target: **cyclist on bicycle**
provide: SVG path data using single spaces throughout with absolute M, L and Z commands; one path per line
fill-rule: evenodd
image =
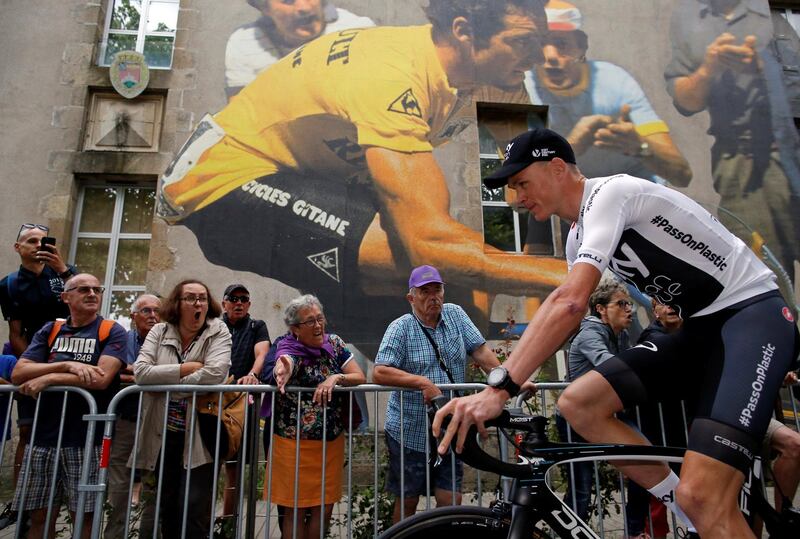
M 509 360 L 489 374 L 489 388 L 478 394 L 452 400 L 437 415 L 432 428 L 438 437 L 445 416 L 453 415 L 438 449 L 442 454 L 454 438 L 459 452 L 472 423 L 485 435 L 483 422 L 498 415 L 507 399 L 574 331 L 585 313 L 589 296 L 606 268 L 676 312 L 685 320 L 682 330 L 672 335 L 663 335 L 622 352 L 572 383 L 559 399 L 559 408 L 578 433 L 589 441 L 646 445 L 647 441 L 613 415 L 625 407 L 692 394 L 699 397 L 680 480 L 662 463 L 619 463 L 620 470 L 662 500 L 683 519 L 682 507 L 703 538 L 754 537 L 737 507 L 737 496 L 752 458 L 763 438 L 780 384 L 797 355 L 800 341 L 793 315 L 778 292 L 774 274 L 739 240 L 698 204 L 674 190 L 626 175 L 587 179 L 579 172 L 571 146 L 563 137 L 548 129 L 536 129 L 517 136 L 507 147 L 503 166 L 484 180 L 489 189 L 509 184 L 522 204 L 541 222 L 554 214 L 573 221 L 566 248 L 570 270 L 565 282 L 550 295 L 535 314 Z

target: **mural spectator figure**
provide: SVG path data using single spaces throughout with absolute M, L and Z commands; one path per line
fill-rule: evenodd
M 550 0 L 546 5 L 549 33 L 543 47 L 544 63 L 525 73 L 525 85 L 532 103 L 548 105 L 548 127 L 565 136 L 572 146 L 581 169 L 589 178 L 624 173 L 662 183 L 666 181 L 678 186 L 688 186 L 692 176 L 690 167 L 671 137 L 667 124 L 657 115 L 639 84 L 625 69 L 610 62 L 586 59 L 590 40 L 582 28 L 584 19 L 577 7 L 561 0 Z
M 276 465 L 272 469 L 272 502 L 285 508 L 282 530 L 284 539 L 293 537 L 297 519 L 297 538 L 312 539 L 324 535 L 320 529 L 320 519 L 324 510 L 325 529 L 329 523 L 334 505 L 342 495 L 342 470 L 344 463 L 344 435 L 349 412 L 348 397 L 333 394 L 335 386 L 350 386 L 362 384 L 367 380 L 352 354 L 338 335 L 326 333 L 326 320 L 322 305 L 314 295 L 304 295 L 289 302 L 284 313 L 284 320 L 291 333 L 277 344 L 274 378 L 281 393 L 275 400 L 275 422 L 272 443 L 273 461 Z M 287 385 L 315 388 L 313 394 L 284 392 Z M 322 482 L 325 478 L 324 507 L 322 503 Z M 324 443 L 326 459 L 322 460 Z M 297 483 L 295 479 L 296 466 L 298 470 Z
M 687 116 L 708 110 L 710 121 L 709 134 L 715 138 L 711 156 L 714 188 L 721 198 L 719 205 L 732 213 L 761 235 L 791 276 L 800 245 L 800 142 L 793 118 L 800 116 L 800 77 L 796 67 L 800 62 L 800 39 L 785 19 L 779 16 L 771 17 L 769 3 L 762 0 L 675 0 L 671 26 L 672 58 L 665 71 L 666 86 L 679 112 Z M 746 227 L 723 212 L 718 217 L 736 235 L 748 242 L 750 234 Z
M 231 334 L 232 342 L 230 374 L 234 376 L 235 384 L 258 384 L 265 360 L 270 347 L 270 337 L 265 321 L 251 318 L 249 311 L 251 304 L 249 290 L 242 284 L 230 284 L 224 291 L 222 304 L 223 312 L 223 319 Z M 233 515 L 237 497 L 239 466 L 244 464 L 241 460 L 242 446 L 247 445 L 250 452 L 250 442 L 244 441 L 234 459 L 225 463 L 225 484 L 223 510 L 223 516 Z M 248 436 L 256 438 L 258 427 L 256 406 L 248 404 Z M 248 465 L 258 462 L 258 453 L 248 453 Z
M 259 10 L 261 17 L 255 21 L 237 28 L 228 39 L 225 55 L 225 73 L 226 95 L 230 98 L 239 93 L 241 89 L 253 81 L 260 72 L 303 44 L 325 34 L 335 33 L 348 29 L 374 26 L 374 22 L 369 18 L 356 15 L 344 9 L 336 7 L 326 0 L 248 0 L 248 4 Z
M 433 155 L 433 148 L 458 134 L 468 123 L 451 121 L 476 85 L 520 86 L 526 70 L 542 59 L 540 39 L 547 25 L 542 0 L 510 0 L 499 10 L 494 0 L 432 0 L 426 10 L 432 25 L 347 30 L 311 41 L 263 72 L 218 114 L 205 118 L 161 179 L 163 189 L 157 212 L 171 223 L 186 225 L 196 235 L 207 260 L 236 270 L 256 272 L 302 290 L 314 289 L 338 322 L 357 333 L 348 342 L 374 342 L 374 333 L 387 327 L 387 301 L 399 302 L 391 293 L 403 282 L 405 271 L 425 260 L 448 272 L 459 286 L 524 296 L 557 285 L 565 274 L 562 260 L 492 256 L 501 253 L 484 245 L 482 234 L 455 220 L 449 213 L 450 194 L 442 171 Z M 367 303 L 382 293 L 381 302 Z M 242 250 L 240 243 L 256 244 Z
M 109 539 L 122 539 L 128 536 L 124 533 L 128 507 L 135 501 L 129 497 L 131 470 L 128 466 L 128 459 L 134 447 L 137 420 L 139 409 L 140 394 L 134 393 L 121 401 L 116 411 L 117 415 L 108 470 L 107 502 L 111 508 L 103 536 Z M 157 296 L 150 294 L 142 294 L 134 300 L 131 310 L 131 327 L 127 334 L 127 343 L 126 366 L 121 372 L 121 382 L 128 385 L 135 383 L 133 367 L 142 345 L 150 331 L 160 320 L 161 301 Z M 155 493 L 149 488 L 145 488 L 146 495 L 138 500 L 142 505 L 142 513 L 138 530 L 140 537 L 151 537 L 155 515 Z M 135 481 L 133 496 L 137 496 L 136 488 L 142 484 L 138 477 Z M 147 487 L 153 481 L 151 476 L 145 482 Z M 135 469 L 134 474 L 139 477 L 140 472 Z
M 27 537 L 55 536 L 55 525 L 61 503 L 65 498 L 73 523 L 78 509 L 78 487 L 80 482 L 88 424 L 82 419 L 89 409 L 84 397 L 54 393 L 39 394 L 49 386 L 76 386 L 88 389 L 97 404 L 98 411 L 105 411 L 119 387 L 119 372 L 125 365 L 127 338 L 123 327 L 98 315 L 104 289 L 97 278 L 88 274 L 78 274 L 68 279 L 61 294 L 62 301 L 69 309 L 68 319 L 49 322 L 33 335 L 31 343 L 21 356 L 12 373 L 12 382 L 20 386 L 20 393 L 39 399 L 38 420 L 25 456 L 29 461 L 27 474 L 23 465 L 14 498 L 14 510 L 31 511 L 31 527 Z M 90 457 L 89 485 L 97 483 L 102 429 L 96 428 L 94 439 L 93 453 Z M 88 492 L 83 510 L 82 538 L 89 538 L 96 493 Z M 55 481 L 55 503 L 50 522 L 46 521 L 52 481 Z M 68 402 L 62 426 L 61 421 L 64 397 Z M 55 453 L 60 434 L 60 454 Z M 27 482 L 26 495 L 22 498 L 23 485 Z
M 216 491 L 213 484 L 215 448 L 205 446 L 196 419 L 193 433 L 189 431 L 191 423 L 191 394 L 179 393 L 153 393 L 145 392 L 143 396 L 138 453 L 129 457 L 129 466 L 155 471 L 163 458 L 163 476 L 158 477 L 161 500 L 159 510 L 162 537 L 181 537 L 185 507 L 186 537 L 204 537 L 209 535 L 210 519 Z M 163 305 L 160 322 L 150 330 L 134 365 L 135 383 L 142 385 L 180 384 L 187 385 L 212 385 L 224 383 L 230 367 L 231 335 L 220 317 L 222 310 L 205 284 L 189 278 L 175 285 Z
M 19 358 L 30 343 L 33 336 L 43 325 L 58 318 L 67 318 L 69 310 L 62 301 L 63 281 L 77 273 L 76 268 L 65 263 L 55 245 L 42 248 L 41 239 L 49 234 L 49 227 L 40 224 L 26 223 L 20 227 L 14 248 L 20 258 L 20 268 L 0 281 L 0 306 L 8 327 L 12 354 Z M 19 441 L 16 449 L 14 465 L 14 481 L 17 481 L 25 448 L 30 440 L 35 404 L 33 400 L 18 393 L 13 397 L 17 404 L 17 423 L 19 431 Z M 15 522 L 16 516 L 9 503 L 0 514 L 0 519 L 9 524 Z
M 573 381 L 628 347 L 628 343 L 626 331 L 632 320 L 632 303 L 624 285 L 613 278 L 604 278 L 589 298 L 590 315 L 582 320 L 578 331 L 570 343 L 568 358 L 568 380 Z M 581 462 L 565 467 L 567 474 L 567 490 L 564 498 L 582 520 L 587 521 L 589 516 L 594 464 L 590 462 Z M 569 427 L 568 423 L 559 412 L 556 416 L 556 422 L 561 441 L 586 442 L 583 438 Z
M 386 330 L 376 357 L 373 378 L 375 383 L 419 390 L 404 392 L 401 409 L 400 392 L 392 393 L 387 406 L 385 432 L 390 464 L 386 489 L 396 497 L 394 507 L 394 522 L 415 513 L 420 495 L 430 495 L 426 483 L 426 470 L 428 466 L 426 403 L 442 393 L 437 384 L 464 383 L 468 354 L 486 373 L 500 364 L 494 352 L 460 306 L 444 302 L 444 282 L 437 269 L 428 264 L 414 269 L 409 277 L 407 299 L 413 311 L 393 321 Z M 455 484 L 452 483 L 452 469 L 449 454 L 443 465 L 431 469 L 430 480 L 438 507 L 461 503 L 461 481 L 464 467 L 459 459 L 455 463 Z M 400 468 L 401 450 L 404 454 L 405 470 Z M 401 475 L 404 475 L 404 493 L 400 491 Z M 403 432 L 401 446 L 401 419 Z

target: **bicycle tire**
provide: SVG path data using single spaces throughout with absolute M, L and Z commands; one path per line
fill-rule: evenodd
M 510 524 L 508 520 L 493 513 L 491 509 L 483 507 L 455 506 L 437 508 L 414 515 L 393 526 L 381 535 L 381 539 L 426 539 L 437 536 L 436 534 L 452 534 L 459 539 L 507 539 Z M 539 529 L 535 529 L 531 539 L 551 539 L 550 535 Z M 437 535 L 442 538 L 448 535 Z

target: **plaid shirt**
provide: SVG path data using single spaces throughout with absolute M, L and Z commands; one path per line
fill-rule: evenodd
M 385 332 L 375 361 L 376 365 L 384 365 L 397 368 L 413 374 L 424 376 L 437 385 L 449 383 L 449 379 L 437 360 L 434 349 L 413 314 L 406 314 L 392 322 Z M 486 341 L 460 306 L 447 303 L 443 305 L 441 318 L 436 328 L 428 328 L 431 335 L 439 347 L 444 361 L 450 371 L 455 383 L 463 383 L 465 379 L 466 357 Z M 425 406 L 421 391 L 405 391 L 403 397 L 403 441 L 406 448 L 424 453 L 427 423 Z M 400 392 L 394 392 L 389 399 L 386 417 L 385 431 L 400 443 L 401 406 L 400 401 Z

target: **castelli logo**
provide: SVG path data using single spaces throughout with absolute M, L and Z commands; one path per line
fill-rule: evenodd
M 794 318 L 791 311 L 788 307 L 783 307 L 782 309 L 782 313 L 785 319 L 790 322 L 794 322 Z

